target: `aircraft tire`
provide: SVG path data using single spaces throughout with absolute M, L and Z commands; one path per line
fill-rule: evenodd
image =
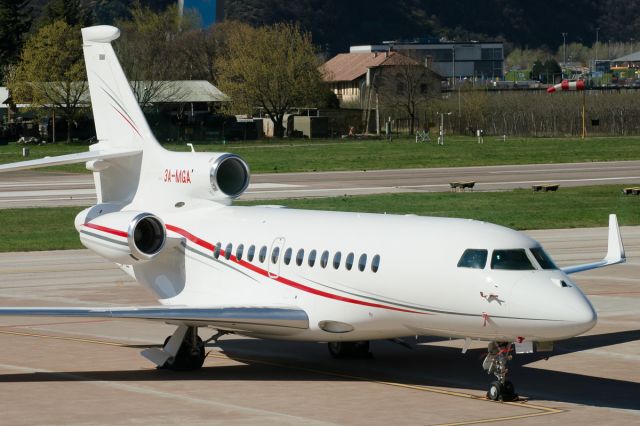
M 332 358 L 337 359 L 355 358 L 358 359 L 370 358 L 372 356 L 369 349 L 370 347 L 369 341 L 358 341 L 356 342 L 329 342 L 328 345 L 329 352 Z
M 495 381 L 490 384 L 489 390 L 487 392 L 487 398 L 494 401 L 502 400 L 503 386 L 499 381 Z

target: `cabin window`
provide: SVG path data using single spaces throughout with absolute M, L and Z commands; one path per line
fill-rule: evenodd
M 303 262 L 304 258 L 304 249 L 299 249 L 296 256 L 296 262 L 297 266 L 301 266 Z
M 380 255 L 375 255 L 372 259 L 371 268 L 372 272 L 376 273 L 378 271 L 380 263 Z
M 347 270 L 351 270 L 353 265 L 354 259 L 354 254 L 355 253 L 351 252 L 346 256 L 345 262 L 345 266 Z
M 280 252 L 280 247 L 277 246 L 273 248 L 271 255 L 271 262 L 272 264 L 276 264 L 278 261 L 279 256 Z
M 325 268 L 327 266 L 329 258 L 329 253 L 326 249 L 322 254 L 321 257 L 320 264 L 322 268 Z
M 316 250 L 312 250 L 309 252 L 308 261 L 308 265 L 311 267 L 313 267 L 315 263 L 317 253 Z
M 255 246 L 253 245 L 251 245 L 248 250 L 247 254 L 247 258 L 249 262 L 252 262 L 254 258 L 255 252 Z
M 225 249 L 225 259 L 229 260 L 231 256 L 233 247 L 231 243 L 228 243 Z
M 556 265 L 542 247 L 531 248 L 531 252 L 539 264 L 542 269 L 551 270 L 558 269 Z
M 219 241 L 215 246 L 213 251 L 213 255 L 215 259 L 218 259 L 220 252 L 221 248 L 221 244 Z
M 502 270 L 535 270 L 524 249 L 511 249 L 509 250 L 494 250 L 492 255 L 491 264 L 491 269 Z
M 285 251 L 283 260 L 284 260 L 285 265 L 289 265 L 292 258 L 292 248 L 287 248 Z
M 242 260 L 244 250 L 244 246 L 243 244 L 239 244 L 236 250 L 236 258 L 238 261 Z
M 483 269 L 485 268 L 488 252 L 486 249 L 468 249 L 464 251 L 457 265 L 459 267 L 469 268 L 476 269 Z
M 362 254 L 359 259 L 358 266 L 358 268 L 361 272 L 365 270 L 367 262 L 367 256 L 366 254 Z
M 259 262 L 263 264 L 266 258 L 267 251 L 267 247 L 266 246 L 262 246 L 259 253 Z
M 341 252 L 339 251 L 335 253 L 333 259 L 333 266 L 336 270 L 340 267 L 341 259 Z

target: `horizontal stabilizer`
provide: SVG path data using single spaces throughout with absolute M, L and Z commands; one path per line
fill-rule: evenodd
M 105 160 L 135 155 L 141 152 L 141 150 L 121 150 L 103 151 L 98 150 L 85 152 L 44 158 L 19 162 L 0 165 L 0 172 L 16 171 L 37 168 L 60 165 L 80 163 L 95 160 Z
M 62 317 L 91 317 L 125 319 L 139 319 L 159 321 L 172 324 L 194 326 L 211 326 L 224 330 L 243 332 L 290 334 L 296 330 L 304 330 L 309 328 L 309 320 L 305 311 L 295 307 L 266 307 L 262 306 L 248 307 L 196 307 L 174 306 L 155 306 L 153 307 L 107 307 L 85 308 L 53 307 L 40 308 L 36 307 L 0 308 L 0 316 L 39 316 Z
M 567 274 L 571 274 L 599 268 L 612 265 L 626 262 L 626 257 L 624 248 L 616 215 L 612 213 L 609 218 L 608 248 L 606 256 L 601 261 L 585 264 L 566 267 L 561 270 Z

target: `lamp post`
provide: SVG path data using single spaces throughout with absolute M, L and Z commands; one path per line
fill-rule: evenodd
M 563 61 L 562 74 L 562 78 L 564 78 L 565 77 L 564 72 L 565 67 L 566 69 L 566 36 L 569 34 L 565 32 L 563 32 L 562 34 L 561 32 L 563 39 Z
M 594 65 L 594 69 L 597 73 L 597 68 L 598 52 L 599 34 L 599 27 L 597 27 L 596 30 L 596 35 L 595 50 Z

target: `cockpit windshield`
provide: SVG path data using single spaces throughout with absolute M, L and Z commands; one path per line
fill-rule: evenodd
M 476 269 L 484 269 L 487 260 L 488 252 L 486 249 L 467 249 L 463 254 L 458 263 L 457 266 L 460 267 Z
M 544 250 L 540 247 L 530 249 L 537 262 L 538 262 L 542 269 L 551 270 L 558 269 L 556 265 Z
M 494 250 L 492 255 L 491 264 L 491 269 L 502 270 L 533 270 L 535 269 L 524 249 L 509 249 L 507 250 Z

